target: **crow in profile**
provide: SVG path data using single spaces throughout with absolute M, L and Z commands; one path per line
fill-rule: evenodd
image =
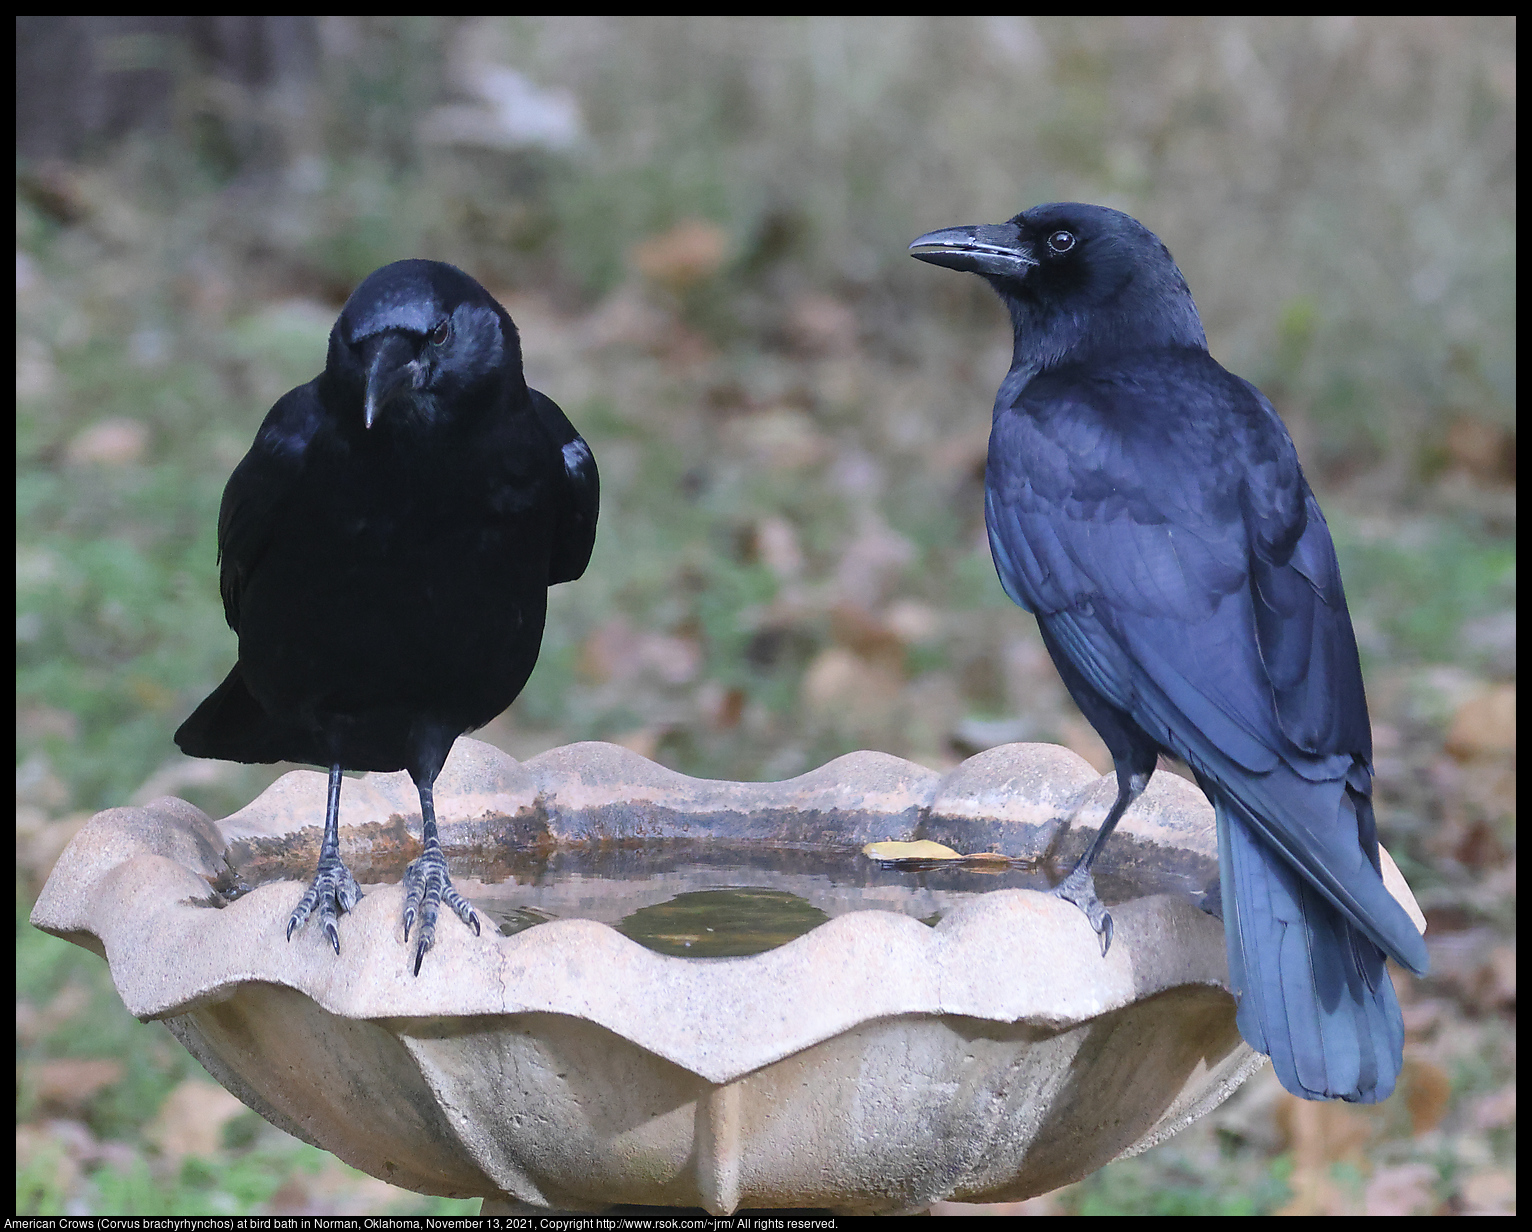
M 949 228 L 919 237 L 909 251 L 921 261 L 980 275 L 995 289 L 1013 317 L 1014 359 L 995 400 L 986 474 L 986 522 L 994 563 L 1007 595 L 1036 616 L 1047 648 L 1071 695 L 1113 755 L 1118 797 L 1082 858 L 1054 892 L 1082 908 L 1107 949 L 1112 920 L 1095 894 L 1090 867 L 1119 819 L 1146 786 L 1162 752 L 1184 760 L 1215 808 L 1229 970 L 1242 1037 L 1271 1060 L 1285 1089 L 1303 1098 L 1375 1102 L 1392 1092 L 1402 1063 L 1403 1024 L 1384 955 L 1419 974 L 1428 968 L 1423 938 L 1382 881 L 1373 806 L 1370 726 L 1357 650 L 1330 534 L 1283 424 L 1262 393 L 1211 359 L 1198 313 L 1180 270 L 1156 236 L 1120 211 L 1083 204 L 1047 204 L 1000 224 Z
M 329 790 L 318 873 L 289 920 L 287 938 L 314 912 L 338 955 L 337 914 L 351 909 L 362 893 L 339 854 L 338 809 L 343 771 L 409 771 L 420 793 L 424 853 L 405 872 L 404 940 L 419 919 L 414 969 L 417 976 L 443 902 L 478 934 L 478 916 L 451 884 L 434 813 L 432 787 L 456 737 L 492 720 L 519 695 L 539 655 L 549 585 L 580 578 L 592 552 L 598 509 L 598 475 L 592 453 L 556 404 L 525 383 L 518 332 L 507 311 L 470 276 L 445 263 L 407 259 L 378 269 L 355 289 L 331 332 L 325 371 L 277 401 L 225 488 L 219 518 L 220 586 L 227 622 L 239 635 L 238 663 L 178 730 L 174 740 L 188 755 L 250 763 L 287 760 L 329 767 Z

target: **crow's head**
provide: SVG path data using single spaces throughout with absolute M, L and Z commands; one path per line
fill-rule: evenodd
M 506 310 L 475 280 L 451 264 L 415 259 L 396 262 L 374 271 L 353 291 L 331 333 L 325 378 L 344 395 L 338 404 L 357 407 L 361 425 L 369 429 L 380 422 L 429 426 L 504 405 L 505 396 L 525 388 L 518 333 Z
M 1185 281 L 1167 249 L 1153 233 L 1131 217 L 1113 209 L 1081 203 L 1056 203 L 1037 206 L 1001 224 L 954 227 L 923 235 L 910 246 L 910 255 L 928 263 L 979 274 L 996 290 L 1012 314 L 1017 336 L 1017 361 L 1039 370 L 1129 348 L 1172 346 L 1206 348 L 1205 334 Z

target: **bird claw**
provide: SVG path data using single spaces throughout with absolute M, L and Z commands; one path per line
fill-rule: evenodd
M 336 954 L 340 955 L 340 947 L 337 920 L 338 914 L 350 912 L 363 893 L 353 876 L 338 857 L 321 858 L 314 878 L 290 917 L 286 931 L 288 942 L 311 914 L 317 910 L 321 928 Z
M 1051 891 L 1054 895 L 1077 906 L 1086 916 L 1089 923 L 1100 939 L 1102 956 L 1107 955 L 1113 936 L 1113 924 L 1111 916 L 1096 894 L 1092 877 L 1088 870 L 1075 868 Z
M 481 935 L 480 920 L 470 903 L 452 886 L 445 859 L 438 851 L 418 858 L 409 865 L 404 878 L 406 893 L 404 916 L 404 940 L 408 943 L 411 931 L 418 919 L 420 930 L 417 936 L 414 972 L 418 976 L 426 951 L 433 947 L 436 922 L 442 903 L 451 908 L 462 922 L 473 929 L 476 935 Z

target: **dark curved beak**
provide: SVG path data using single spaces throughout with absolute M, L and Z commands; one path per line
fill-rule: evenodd
M 909 252 L 914 258 L 942 267 L 992 276 L 1019 279 L 1039 263 L 1015 224 L 961 226 L 931 232 L 920 237 L 910 245 Z
M 388 405 L 413 389 L 418 368 L 415 344 L 403 334 L 393 331 L 386 331 L 363 341 L 363 357 L 367 374 L 364 407 L 364 426 L 369 429 Z

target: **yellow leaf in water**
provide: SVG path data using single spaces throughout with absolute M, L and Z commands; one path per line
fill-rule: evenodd
M 904 860 L 955 860 L 964 858 L 958 852 L 944 845 L 928 840 L 914 842 L 884 841 L 869 843 L 862 848 L 863 854 L 874 859 L 887 861 Z

